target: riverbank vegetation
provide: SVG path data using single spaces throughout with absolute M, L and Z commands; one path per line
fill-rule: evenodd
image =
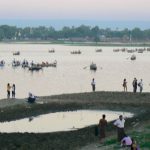
M 146 150 L 150 148 L 150 131 L 150 100 L 150 93 L 137 93 L 111 92 L 95 92 L 91 93 L 87 93 L 67 94 L 45 97 L 39 97 L 36 104 L 29 104 L 23 101 L 26 100 L 19 100 L 23 102 L 18 104 L 2 107 L 6 100 L 1 100 L 0 105 L 0 121 L 8 121 L 22 118 L 27 117 L 35 116 L 52 112 L 64 111 L 68 111 L 82 109 L 107 110 L 115 110 L 124 112 L 125 111 L 135 113 L 134 117 L 126 120 L 125 128 L 127 133 L 136 139 L 142 150 Z M 74 131 L 63 132 L 45 133 L 33 134 L 35 133 L 23 133 L 25 134 L 17 133 L 13 133 L 9 134 L 4 133 L 0 133 L 0 147 L 3 149 L 9 149 L 28 150 L 32 149 L 43 150 L 75 150 L 84 148 L 89 149 L 86 148 L 87 144 L 89 148 L 91 144 L 95 145 L 101 146 L 101 149 L 116 149 L 120 148 L 116 140 L 116 131 L 114 126 L 110 122 L 107 128 L 107 136 L 106 141 L 103 145 L 99 145 L 98 138 L 94 134 L 94 130 L 95 126 L 88 127 Z
M 100 28 L 97 26 L 92 27 L 90 26 L 83 25 L 76 27 L 68 27 L 66 26 L 59 30 L 57 30 L 53 27 L 47 27 L 43 26 L 35 27 L 31 27 L 19 28 L 15 26 L 1 25 L 0 28 L 0 41 L 6 42 L 17 41 L 46 41 L 58 43 L 72 42 L 70 43 L 79 42 L 95 42 L 96 44 L 99 42 L 109 42 L 134 43 L 141 42 L 145 44 L 150 42 L 150 29 L 141 30 L 140 28 L 135 28 L 131 30 L 131 29 L 126 28 L 122 30 L 115 29 L 113 30 L 109 28 L 104 29 Z

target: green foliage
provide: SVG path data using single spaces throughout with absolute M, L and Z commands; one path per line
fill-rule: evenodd
M 110 139 L 105 141 L 105 145 L 109 145 L 116 144 L 117 143 L 117 139 L 116 138 L 114 139 Z
M 119 29 L 112 30 L 109 28 L 104 29 L 100 29 L 98 26 L 92 27 L 84 25 L 77 27 L 71 26 L 73 27 L 68 27 L 66 26 L 61 29 L 56 31 L 53 27 L 50 26 L 50 27 L 41 26 L 37 27 L 32 27 L 18 28 L 14 26 L 2 25 L 0 27 L 0 40 L 49 40 L 68 39 L 74 41 L 81 40 L 80 38 L 84 39 L 85 40 L 87 39 L 91 41 L 98 42 L 99 42 L 101 37 L 103 37 L 104 42 L 106 40 L 107 42 L 107 38 L 111 40 L 112 39 L 118 39 L 122 40 L 125 39 L 129 41 L 131 36 L 131 40 L 141 40 L 150 40 L 150 29 L 144 30 L 138 29 L 140 28 L 135 28 L 132 30 L 130 30 L 126 28 L 123 30 L 117 30 Z

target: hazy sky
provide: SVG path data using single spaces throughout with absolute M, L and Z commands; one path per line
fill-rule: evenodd
M 149 21 L 150 15 L 150 0 L 0 0 L 0 19 L 72 19 L 103 20 L 126 20 Z

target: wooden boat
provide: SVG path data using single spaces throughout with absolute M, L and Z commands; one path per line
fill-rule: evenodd
M 95 70 L 96 72 L 97 68 L 96 64 L 92 63 L 91 62 L 90 69 L 91 70 Z
M 42 67 L 38 65 L 33 65 L 28 67 L 30 71 L 38 71 L 42 69 Z
M 126 51 L 126 48 L 122 48 L 121 51 L 124 52 Z
M 136 60 L 136 56 L 134 55 L 132 55 L 130 59 L 132 60 Z
M 98 52 L 102 52 L 102 49 L 97 49 L 94 51 Z
M 147 51 L 150 51 L 150 48 L 147 48 Z
M 139 53 L 143 53 L 144 51 L 144 49 L 138 49 L 137 52 Z
M 134 50 L 127 50 L 128 53 L 134 53 L 136 51 Z
M 13 55 L 20 55 L 20 52 L 18 51 L 14 52 L 13 51 Z
M 42 62 L 42 64 L 38 64 L 42 67 L 57 67 L 57 61 L 55 59 L 55 61 L 51 63 L 48 62 L 44 63 L 46 62 Z
M 50 53 L 55 53 L 55 50 L 53 49 L 47 51 Z
M 119 49 L 113 49 L 113 52 L 119 52 Z
M 79 51 L 72 51 L 71 54 L 81 54 L 81 53 L 80 49 Z

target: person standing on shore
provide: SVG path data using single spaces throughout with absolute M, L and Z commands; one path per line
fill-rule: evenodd
M 94 77 L 91 83 L 92 89 L 94 93 L 95 91 L 95 87 L 96 85 Z
M 123 138 L 125 134 L 124 129 L 125 119 L 124 121 L 122 114 L 121 116 L 120 114 L 119 119 L 117 119 L 114 123 L 114 124 L 117 128 L 118 141 L 120 142 Z
M 141 79 L 139 83 L 138 84 L 138 85 L 140 89 L 140 93 L 142 93 L 143 89 L 143 80 Z
M 135 77 L 132 83 L 133 87 L 133 92 L 136 93 L 137 91 L 137 79 Z
M 105 120 L 106 116 L 104 113 L 102 116 L 102 119 L 100 119 L 99 124 L 100 138 L 100 142 L 102 142 L 102 138 L 103 140 L 106 136 L 105 132 L 107 124 L 107 120 L 106 119 Z
M 10 91 L 11 87 L 9 83 L 7 85 L 7 97 L 9 100 L 10 96 Z
M 15 98 L 15 92 L 16 88 L 14 83 L 12 86 L 12 98 Z
M 126 91 L 127 93 L 127 82 L 125 78 L 123 81 L 123 83 L 124 93 Z

